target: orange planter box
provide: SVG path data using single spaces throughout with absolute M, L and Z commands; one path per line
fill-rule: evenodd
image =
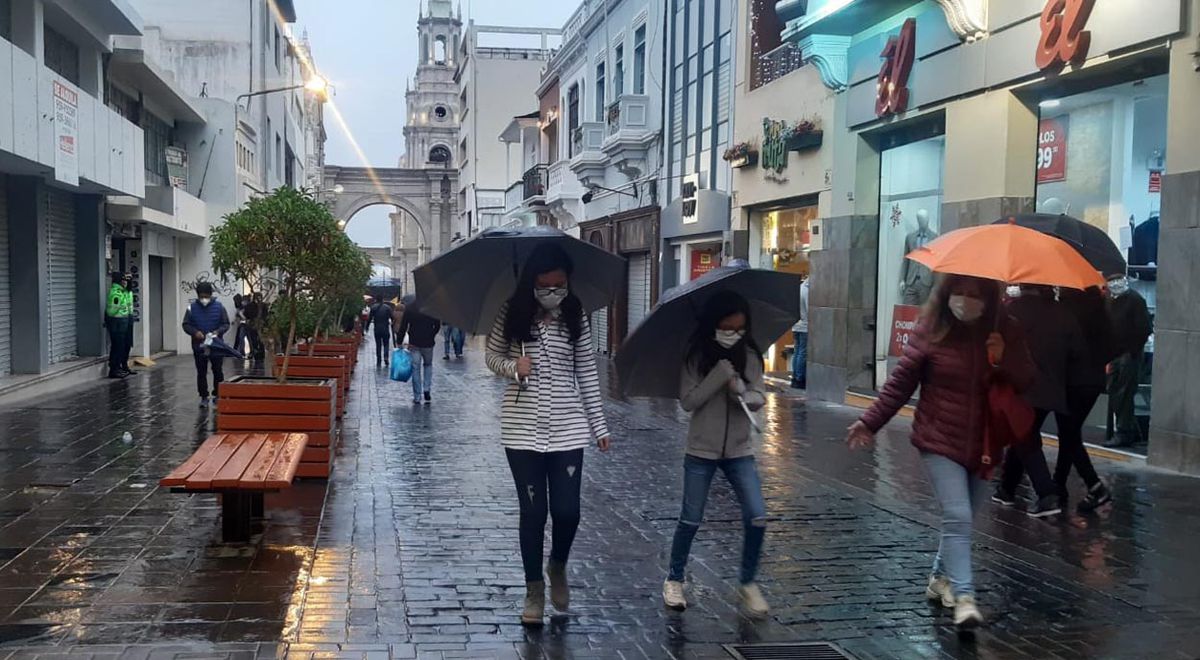
M 342 356 L 313 356 L 292 354 L 288 360 L 288 378 L 332 378 L 337 379 L 338 386 L 337 417 L 341 418 L 344 412 L 350 379 L 350 369 L 348 357 Z M 277 371 L 282 368 L 284 359 L 283 355 L 276 355 L 274 367 Z
M 272 378 L 240 376 L 221 384 L 217 409 L 217 432 L 300 432 L 308 434 L 309 440 L 297 472 L 298 476 L 327 478 L 332 468 L 334 441 L 336 434 L 336 406 L 340 392 L 339 381 L 335 378 L 322 378 L 314 379 L 296 378 L 285 384 L 279 384 Z
M 294 355 L 307 356 L 311 348 L 314 357 L 345 357 L 348 361 L 348 375 L 352 373 L 357 364 L 357 350 L 348 342 L 325 341 L 312 344 L 299 344 Z M 349 388 L 349 378 L 345 387 Z

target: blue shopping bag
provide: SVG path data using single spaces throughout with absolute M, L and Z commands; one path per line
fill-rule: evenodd
M 412 361 L 409 352 L 402 348 L 397 348 L 392 351 L 390 370 L 390 378 L 394 381 L 406 382 L 411 378 L 413 371 Z

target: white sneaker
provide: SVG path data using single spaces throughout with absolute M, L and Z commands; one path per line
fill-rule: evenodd
M 983 617 L 976 605 L 975 598 L 969 595 L 964 595 L 958 597 L 955 603 L 954 616 L 954 622 L 959 630 L 972 630 L 983 624 Z
M 931 576 L 927 587 L 926 594 L 927 599 L 937 602 L 943 607 L 950 608 L 956 605 L 949 579 L 943 576 Z
M 769 606 L 765 600 L 757 584 L 753 583 L 741 585 L 738 589 L 738 596 L 743 614 L 749 618 L 758 619 L 766 618 L 769 613 Z
M 663 600 L 666 607 L 675 610 L 682 611 L 687 608 L 687 602 L 684 593 L 684 583 L 679 581 L 668 580 L 663 583 Z

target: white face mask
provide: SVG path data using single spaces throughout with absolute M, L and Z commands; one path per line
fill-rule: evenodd
M 201 305 L 205 307 L 209 305 L 212 301 L 212 299 L 210 298 L 199 298 L 198 301 Z
M 549 311 L 557 309 L 565 300 L 569 291 L 565 288 L 550 287 L 548 288 L 539 288 L 535 289 L 535 297 L 542 308 Z
M 1006 288 L 1006 295 L 1010 298 L 1017 298 L 1021 297 L 1022 293 L 1021 287 L 1016 285 L 1011 285 Z
M 716 329 L 714 340 L 721 346 L 726 349 L 730 349 L 742 341 L 745 336 L 745 331 L 732 331 Z
M 949 307 L 953 315 L 960 321 L 966 323 L 973 323 L 981 318 L 985 309 L 985 304 L 983 300 L 977 298 L 961 295 L 952 295 L 949 300 Z
M 1127 278 L 1119 278 L 1108 281 L 1108 288 L 1111 296 L 1115 298 L 1125 294 L 1129 291 L 1129 283 Z

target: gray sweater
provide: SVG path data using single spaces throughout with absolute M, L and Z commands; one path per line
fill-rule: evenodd
M 730 381 L 738 375 L 728 362 L 720 362 L 706 375 L 700 374 L 698 360 L 693 359 L 686 362 L 682 372 L 680 400 L 682 408 L 691 414 L 686 453 L 704 459 L 728 459 L 754 455 L 751 424 L 730 386 Z M 759 411 L 765 403 L 765 388 L 761 358 L 747 346 L 747 375 L 741 378 L 745 386 L 743 397 L 750 410 Z

